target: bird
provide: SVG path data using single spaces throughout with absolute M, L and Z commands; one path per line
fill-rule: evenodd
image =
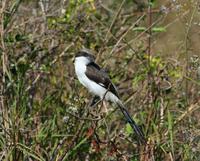
M 131 117 L 129 113 L 120 99 L 116 86 L 113 84 L 106 71 L 97 64 L 95 62 L 95 56 L 88 50 L 83 49 L 83 50 L 78 51 L 75 55 L 74 64 L 75 68 L 75 72 L 80 83 L 88 89 L 90 93 L 91 93 L 98 97 L 102 100 L 105 100 L 113 103 L 117 105 L 123 114 L 127 121 L 135 132 L 140 143 L 144 144 L 146 143 L 146 139 L 143 132 L 142 131 L 136 123 Z

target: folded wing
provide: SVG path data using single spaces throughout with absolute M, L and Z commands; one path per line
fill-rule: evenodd
M 114 94 L 118 97 L 118 93 L 115 86 L 114 86 L 109 78 L 108 74 L 103 70 L 96 64 L 94 62 L 87 64 L 87 69 L 85 73 L 88 78 L 93 81 L 97 83 Z

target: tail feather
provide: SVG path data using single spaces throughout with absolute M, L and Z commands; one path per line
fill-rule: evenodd
M 121 101 L 120 101 L 116 103 L 118 104 L 116 105 L 118 105 L 120 109 L 127 121 L 130 125 L 134 131 L 137 135 L 137 136 L 142 143 L 145 144 L 146 142 L 145 136 L 144 135 L 142 131 L 138 126 L 136 123 L 131 117 L 125 107 Z

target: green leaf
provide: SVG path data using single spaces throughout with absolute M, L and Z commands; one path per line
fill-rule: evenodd
M 152 32 L 166 32 L 166 28 L 164 27 L 153 27 L 152 30 Z M 147 28 L 145 27 L 137 27 L 133 28 L 133 31 L 138 31 L 142 32 L 147 30 Z
M 151 31 L 156 32 L 166 32 L 166 28 L 164 27 L 155 27 L 151 29 L 153 30 Z
M 37 152 L 33 151 L 32 149 L 25 145 L 24 144 L 18 143 L 18 146 L 17 146 L 19 150 L 23 151 L 24 154 L 32 157 L 36 160 L 39 161 L 44 161 L 45 159 L 38 155 L 37 156 Z
M 146 27 L 137 27 L 133 28 L 133 31 L 145 31 L 146 29 Z
M 127 123 L 126 126 L 126 133 L 129 135 L 133 133 L 133 130 L 131 126 L 129 126 L 131 125 Z
M 170 140 L 170 144 L 172 153 L 174 156 L 174 150 L 173 137 L 173 123 L 171 114 L 169 110 L 167 111 L 168 117 L 168 128 Z

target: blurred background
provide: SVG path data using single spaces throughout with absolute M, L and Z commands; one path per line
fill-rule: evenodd
M 198 119 L 200 114 L 200 2 L 196 0 L 142 0 L 53 0 L 1 0 L 0 5 L 0 57 L 0 160 L 8 161 L 16 161 L 49 160 L 53 161 L 72 160 L 113 160 L 150 161 L 157 160 L 196 161 L 200 160 L 200 124 Z M 119 94 L 131 115 L 143 130 L 148 141 L 147 145 L 139 145 L 136 136 L 119 111 L 114 105 L 107 103 L 107 112 L 101 112 L 101 105 L 96 106 L 91 113 L 88 106 L 92 96 L 78 81 L 75 75 L 73 61 L 75 53 L 83 48 L 91 49 L 96 58 L 96 62 L 108 71 L 112 80 L 119 90 Z

